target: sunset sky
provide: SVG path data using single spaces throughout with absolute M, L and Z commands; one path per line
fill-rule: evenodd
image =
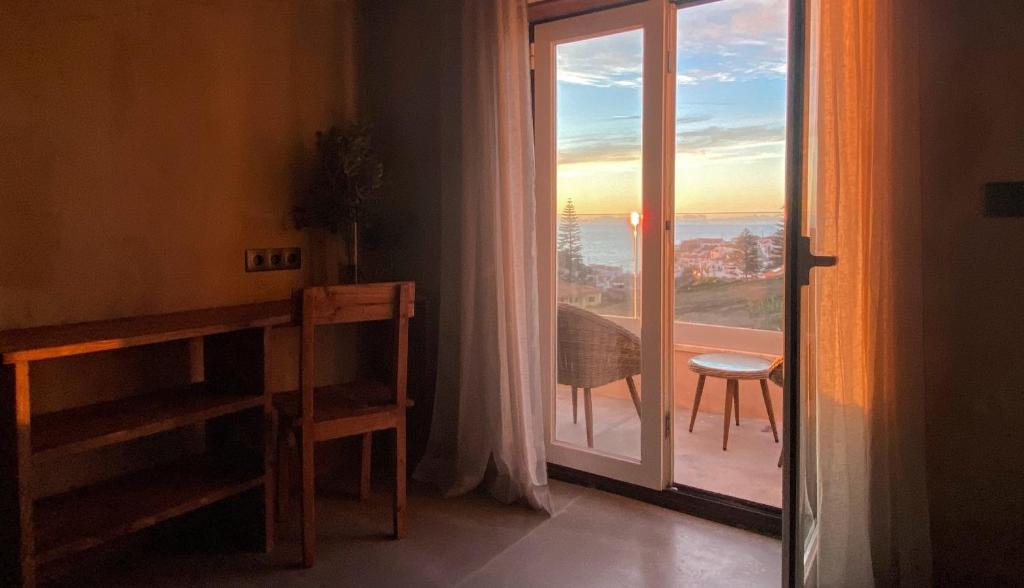
M 708 4 L 679 10 L 677 24 L 677 105 L 676 212 L 768 212 L 781 210 L 783 200 L 786 38 L 786 0 L 722 0 Z M 642 31 L 631 31 L 557 46 L 558 86 L 558 185 L 559 210 L 571 196 L 580 214 L 615 213 L 639 209 L 640 158 L 640 130 Z

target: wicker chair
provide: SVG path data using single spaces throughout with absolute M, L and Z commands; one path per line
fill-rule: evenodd
M 599 315 L 568 304 L 559 304 L 557 323 L 557 384 L 570 386 L 572 392 L 573 422 L 577 423 L 578 389 L 583 387 L 587 440 L 588 447 L 593 448 L 593 417 L 591 389 L 625 379 L 637 414 L 641 414 L 640 399 L 633 377 L 641 372 L 639 337 L 627 329 Z
M 784 384 L 785 374 L 784 359 L 780 356 L 773 361 L 769 373 L 769 379 L 781 388 Z M 782 467 L 783 463 L 783 453 L 780 452 L 777 467 Z

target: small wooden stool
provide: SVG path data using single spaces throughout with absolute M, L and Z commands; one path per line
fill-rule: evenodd
M 759 380 L 765 405 L 775 442 L 779 440 L 771 400 L 767 385 L 767 379 L 773 365 L 772 361 L 754 356 L 731 353 L 713 353 L 695 356 L 689 362 L 689 368 L 699 376 L 689 429 L 692 433 L 704 386 L 707 376 L 726 379 L 726 390 L 723 439 L 723 450 L 727 450 L 732 410 L 735 406 L 735 422 L 739 426 L 738 380 Z

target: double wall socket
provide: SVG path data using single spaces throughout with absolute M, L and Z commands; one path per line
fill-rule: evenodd
M 290 248 L 278 248 L 246 249 L 245 254 L 245 272 L 254 272 L 284 270 L 293 270 L 301 268 L 301 249 L 297 247 Z

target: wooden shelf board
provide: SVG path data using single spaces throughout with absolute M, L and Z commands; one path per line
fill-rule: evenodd
M 0 353 L 5 364 L 53 358 L 198 337 L 249 328 L 268 327 L 293 323 L 293 303 L 289 299 L 270 302 L 103 321 L 12 330 L 0 332 Z
M 200 459 L 170 464 L 124 476 L 59 495 L 36 501 L 34 510 L 36 563 L 42 564 L 88 549 L 260 486 L 265 482 L 263 474 L 252 469 L 231 469 Z
M 93 449 L 197 423 L 228 414 L 261 406 L 264 400 L 261 394 L 227 394 L 208 384 L 202 383 L 95 404 L 32 417 L 31 442 L 34 460 L 43 460 Z

